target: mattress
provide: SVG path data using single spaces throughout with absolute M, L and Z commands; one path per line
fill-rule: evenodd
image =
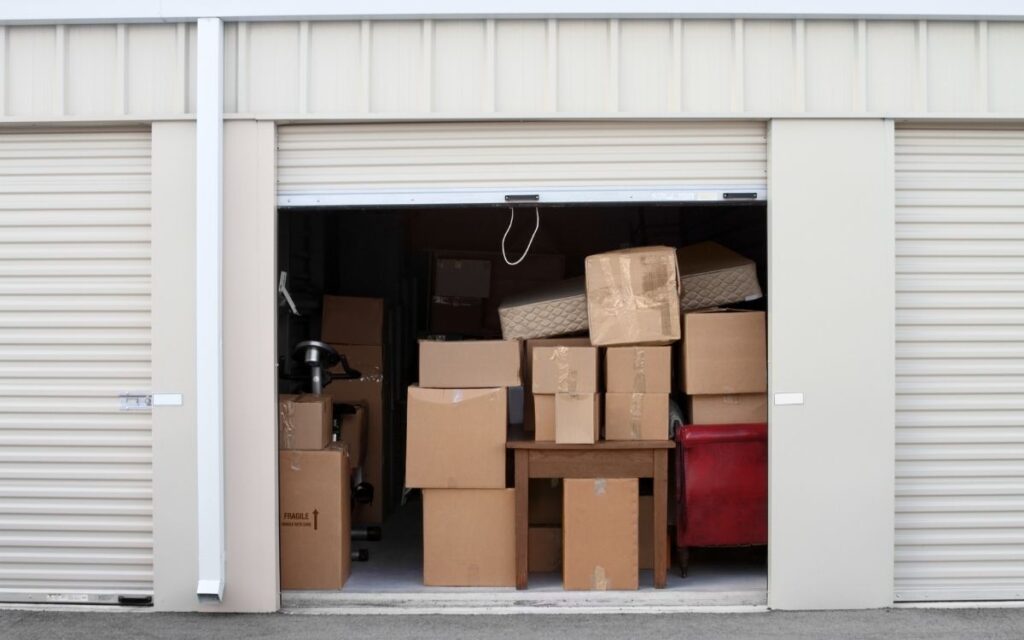
M 677 251 L 681 280 L 681 310 L 686 311 L 713 307 L 760 299 L 763 294 L 758 280 L 755 262 L 717 243 L 704 242 L 682 248 Z
M 575 278 L 551 284 L 527 293 L 510 296 L 502 300 L 498 310 L 503 339 L 526 339 L 559 336 L 585 331 L 589 328 L 584 278 Z

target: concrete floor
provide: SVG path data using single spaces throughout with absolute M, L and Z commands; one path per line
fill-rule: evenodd
M 1018 640 L 1024 636 L 1024 609 L 913 610 L 909 609 L 848 612 L 780 612 L 741 614 L 511 616 L 344 616 L 176 614 L 101 612 L 94 607 L 92 613 L 0 610 L 0 635 L 4 640 L 101 638 L 108 640 L 147 638 L 212 640 L 266 638 L 278 640 L 311 640 L 346 638 L 365 640 L 391 640 L 395 638 L 500 640 L 511 637 L 521 640 L 560 638 L 560 640 L 626 638 L 777 639 L 794 640 L 827 638 L 838 640 L 933 640 L 985 638 L 991 640 Z

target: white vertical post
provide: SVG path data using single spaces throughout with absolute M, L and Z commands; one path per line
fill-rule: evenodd
M 198 23 L 197 58 L 196 149 L 196 352 L 198 535 L 198 575 L 197 594 L 200 599 L 218 601 L 223 598 L 225 581 L 223 406 L 222 242 L 223 232 L 223 26 L 220 18 L 199 18 Z

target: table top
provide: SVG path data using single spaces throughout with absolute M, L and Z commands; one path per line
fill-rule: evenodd
M 507 449 L 542 450 L 581 450 L 585 451 L 628 450 L 646 450 L 671 449 L 675 447 L 674 441 L 666 440 L 653 441 L 601 441 L 591 444 L 563 444 L 547 441 L 523 440 L 511 440 L 506 443 Z

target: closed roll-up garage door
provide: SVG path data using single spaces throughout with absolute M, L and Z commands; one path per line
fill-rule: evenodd
M 761 122 L 691 123 L 623 122 L 487 122 L 479 123 L 427 123 L 364 125 L 291 125 L 278 128 L 278 193 L 281 206 L 441 204 L 454 202 L 477 203 L 503 202 L 506 195 L 543 193 L 542 202 L 609 201 L 677 201 L 764 198 L 766 186 L 766 126 Z
M 897 427 L 896 600 L 908 601 L 1024 599 L 1024 128 L 1002 127 L 955 128 L 903 127 L 896 134 L 897 236 Z
M 0 600 L 109 601 L 121 596 L 145 596 L 152 593 L 151 415 L 144 411 L 120 411 L 120 392 L 147 392 L 150 386 L 150 136 L 148 130 L 54 131 L 0 132 Z

